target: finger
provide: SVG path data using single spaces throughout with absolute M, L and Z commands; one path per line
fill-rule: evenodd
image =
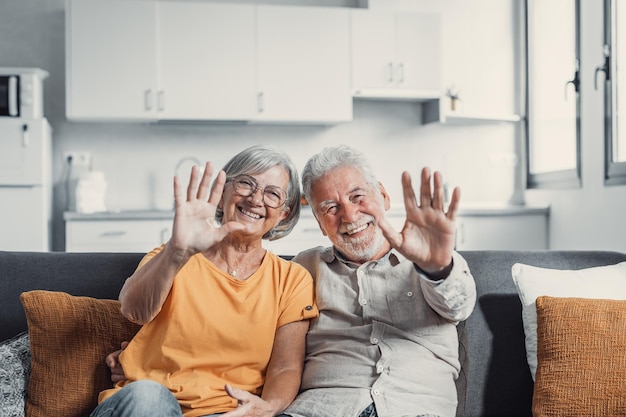
M 242 404 L 245 402 L 250 401 L 250 399 L 255 396 L 254 395 L 248 392 L 232 386 L 230 384 L 226 384 L 225 387 L 227 394 L 233 398 L 238 400 L 238 403 Z
M 197 199 L 197 192 L 199 184 L 199 170 L 197 165 L 193 165 L 191 169 L 190 178 L 187 189 L 187 201 L 191 201 Z
M 209 195 L 209 191 L 211 182 L 211 178 L 213 174 L 213 168 L 212 163 L 207 161 L 205 165 L 204 171 L 200 182 L 199 187 L 197 194 L 197 198 L 202 201 L 206 201 Z
M 115 384 L 118 382 L 127 380 L 126 379 L 126 377 L 122 374 L 112 374 L 111 377 L 111 381 Z
M 409 173 L 405 171 L 402 174 L 402 181 L 403 193 L 405 208 L 407 211 L 417 209 L 417 203 L 415 193 L 412 185 L 412 181 L 411 177 Z
M 428 167 L 424 167 L 421 172 L 421 176 L 420 199 L 420 207 L 425 208 L 431 206 L 431 198 L 430 175 L 430 171 Z
M 455 187 L 452 193 L 450 204 L 449 203 L 447 214 L 446 212 L 446 217 L 453 221 L 457 218 L 456 217 L 458 211 L 460 200 L 461 195 L 461 191 L 459 187 Z
M 129 342 L 127 341 L 122 341 L 121 344 L 121 348 L 122 350 L 126 349 L 126 348 L 129 344 Z
M 402 242 L 402 234 L 395 231 L 392 225 L 385 219 L 381 219 L 377 221 L 377 222 L 384 236 L 393 248 L 397 248 L 401 246 Z
M 226 175 L 224 171 L 220 170 L 211 188 L 211 193 L 208 201 L 212 204 L 217 206 L 222 198 L 225 185 L 226 181 Z
M 178 176 L 175 176 L 173 181 L 174 195 L 175 207 L 179 206 L 181 204 L 185 201 L 185 195 L 181 185 Z
M 432 204 L 432 208 L 438 211 L 443 211 L 444 207 L 445 196 L 443 184 L 442 176 L 440 172 L 436 171 L 433 175 L 433 187 L 434 185 Z

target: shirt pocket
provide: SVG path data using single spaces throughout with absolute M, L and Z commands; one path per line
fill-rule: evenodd
M 401 287 L 388 290 L 387 298 L 393 325 L 399 329 L 417 335 L 423 335 L 430 334 L 435 331 L 439 321 L 437 314 L 426 302 L 418 283 L 411 285 L 406 285 Z

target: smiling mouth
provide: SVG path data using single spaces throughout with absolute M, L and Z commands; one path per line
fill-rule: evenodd
M 348 235 L 349 236 L 351 236 L 356 234 L 368 228 L 369 227 L 369 223 L 366 223 L 362 225 L 354 228 L 349 229 L 344 233 Z
M 242 208 L 239 208 L 239 212 L 253 219 L 257 220 L 261 218 L 261 216 L 260 215 L 246 210 Z

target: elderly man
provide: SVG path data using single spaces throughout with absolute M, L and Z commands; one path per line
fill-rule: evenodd
M 420 195 L 415 195 L 409 174 L 405 172 L 402 177 L 406 221 L 402 230 L 397 233 L 385 219 L 385 211 L 390 208 L 390 198 L 382 184 L 372 175 L 372 169 L 362 154 L 346 146 L 325 148 L 308 161 L 302 175 L 304 193 L 324 235 L 328 236 L 334 246 L 326 248 L 318 247 L 299 254 L 294 260 L 307 268 L 316 282 L 316 297 L 321 316 L 311 322 L 307 338 L 307 353 L 301 391 L 296 399 L 284 413 L 294 417 L 374 417 L 427 416 L 454 417 L 457 401 L 455 382 L 460 370 L 456 324 L 468 317 L 474 308 L 476 297 L 475 284 L 464 259 L 454 251 L 455 221 L 461 190 L 454 189 L 449 207 L 445 212 L 443 184 L 440 173 L 435 172 L 432 179 L 428 169 L 422 169 Z

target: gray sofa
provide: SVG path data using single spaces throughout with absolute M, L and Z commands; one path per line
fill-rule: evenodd
M 460 253 L 467 259 L 477 285 L 477 305 L 470 318 L 458 327 L 462 342 L 460 350 L 464 370 L 458 382 L 459 396 L 459 416 L 476 417 L 531 416 L 533 385 L 526 359 L 520 301 L 511 277 L 511 266 L 517 262 L 554 269 L 577 269 L 618 263 L 626 260 L 626 254 L 613 252 L 575 251 L 469 251 Z M 48 253 L 0 252 L 0 292 L 2 299 L 0 306 L 0 340 L 5 340 L 27 330 L 26 318 L 20 300 L 20 294 L 27 290 L 42 289 L 104 299 L 116 299 L 124 279 L 132 273 L 143 254 L 77 253 Z

